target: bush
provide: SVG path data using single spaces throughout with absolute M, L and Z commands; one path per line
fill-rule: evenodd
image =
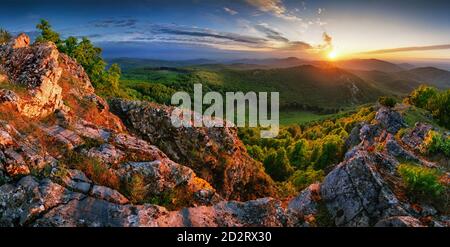
M 436 197 L 443 193 L 445 189 L 443 185 L 439 181 L 439 175 L 437 171 L 427 168 L 415 165 L 405 164 L 399 164 L 398 171 L 402 178 L 404 183 L 411 192 L 416 193 L 423 196 L 429 196 Z
M 439 124 L 447 128 L 450 128 L 450 89 L 445 91 L 439 91 L 435 88 L 422 85 L 411 93 L 409 97 L 409 102 L 414 105 L 421 108 L 425 109 L 431 112 L 433 116 L 437 120 Z
M 294 171 L 292 167 L 289 162 L 286 152 L 284 148 L 281 148 L 277 150 L 279 151 L 272 151 L 265 159 L 263 163 L 267 173 L 275 180 L 278 181 L 285 181 Z
M 414 105 L 418 107 L 422 108 L 426 107 L 430 99 L 434 98 L 438 93 L 438 91 L 436 88 L 427 86 L 425 85 L 421 85 L 410 94 L 409 98 L 409 102 Z
M 317 171 L 309 167 L 308 169 L 304 170 L 298 170 L 293 174 L 292 178 L 292 182 L 297 189 L 301 190 L 305 188 L 311 184 L 315 182 L 321 182 L 324 176 L 324 172 L 321 170 Z
M 306 169 L 308 163 L 307 152 L 307 146 L 308 144 L 306 140 L 302 139 L 301 139 L 295 143 L 293 148 L 290 153 L 290 161 L 292 165 L 299 169 Z
M 133 174 L 125 184 L 125 190 L 131 201 L 131 202 L 136 203 L 142 203 L 144 200 L 146 196 L 146 192 L 144 180 L 142 176 L 138 174 Z
M 396 99 L 395 99 L 391 97 L 383 96 L 378 99 L 378 102 L 382 105 L 390 108 L 394 107 L 397 102 Z
M 447 128 L 448 129 L 450 129 L 450 89 L 439 93 L 429 100 L 426 109 L 432 112 L 433 117 L 437 119 L 439 124 Z
M 324 169 L 333 164 L 338 163 L 342 159 L 344 152 L 344 142 L 340 136 L 334 135 L 327 135 L 324 139 L 319 142 L 319 145 L 321 145 L 321 150 L 314 165 L 315 170 L 320 170 Z
M 0 45 L 5 44 L 11 39 L 11 34 L 7 31 L 1 28 L 0 29 Z
M 441 153 L 448 157 L 450 157 L 450 137 L 445 137 L 439 133 L 431 130 L 427 134 L 423 143 L 421 147 L 421 149 L 423 153 L 434 154 Z

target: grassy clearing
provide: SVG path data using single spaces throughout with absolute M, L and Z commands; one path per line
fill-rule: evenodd
M 324 114 L 326 115 L 305 111 L 283 111 L 281 112 L 280 113 L 280 125 L 286 126 L 288 125 L 297 124 L 301 124 L 316 121 L 322 120 L 331 117 L 332 117 L 336 114 Z

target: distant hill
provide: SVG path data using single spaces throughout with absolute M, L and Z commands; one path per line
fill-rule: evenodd
M 402 95 L 408 93 L 419 85 L 422 84 L 427 84 L 442 89 L 450 89 L 450 72 L 432 67 L 425 67 L 419 68 L 390 73 L 378 71 L 372 71 L 352 70 L 350 71 L 368 82 L 372 83 L 378 87 L 389 92 Z
M 450 88 L 450 72 L 448 71 L 432 67 L 420 67 L 422 68 L 417 68 L 406 71 L 400 72 L 397 74 L 407 79 L 414 79 L 419 82 L 429 84 L 435 86 L 439 88 L 444 89 Z
M 178 61 L 161 60 L 153 59 L 128 58 L 127 58 L 116 58 L 107 60 L 110 63 L 115 63 L 119 64 L 122 69 L 140 68 L 147 67 L 182 67 L 195 65 L 210 64 L 216 63 L 216 61 L 207 59 L 180 60 Z
M 337 109 L 375 101 L 381 95 L 405 96 L 421 84 L 428 84 L 443 89 L 450 88 L 450 72 L 430 67 L 407 69 L 401 68 L 413 66 L 406 64 L 396 64 L 374 59 L 356 59 L 331 63 L 327 61 L 309 61 L 291 57 L 282 59 L 243 59 L 220 63 L 211 60 L 203 59 L 180 61 L 173 61 L 138 59 L 119 59 L 111 60 L 124 66 L 124 79 L 129 81 L 126 83 L 141 82 L 161 83 L 176 90 L 188 90 L 192 88 L 194 83 L 202 83 L 211 90 L 218 91 L 255 91 L 280 92 L 280 98 L 282 107 L 290 108 L 315 107 L 322 109 Z
M 374 70 L 385 72 L 397 72 L 402 71 L 405 69 L 401 66 L 396 64 L 381 60 L 375 59 L 353 59 L 349 60 L 335 61 L 335 65 L 344 69 L 357 70 L 371 71 Z
M 287 58 L 279 58 L 257 59 L 247 59 L 233 60 L 227 63 L 227 64 L 242 65 L 246 64 L 249 65 L 262 65 L 266 67 L 267 68 L 285 68 L 292 67 L 309 64 L 313 64 L 313 62 L 309 60 L 300 59 L 295 57 L 289 57 Z
M 327 108 L 337 108 L 365 103 L 376 100 L 383 92 L 355 75 L 339 68 L 321 68 L 310 65 L 304 65 L 296 67 L 261 70 L 252 70 L 248 71 L 228 70 L 221 71 L 222 77 L 225 85 L 232 85 L 236 87 L 247 88 L 255 91 L 270 90 L 280 92 L 281 104 L 301 104 L 314 105 Z

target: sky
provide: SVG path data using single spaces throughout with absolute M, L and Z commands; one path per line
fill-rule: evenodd
M 55 30 L 61 33 L 64 37 L 73 36 L 80 37 L 85 36 L 104 49 L 104 57 L 135 57 L 171 60 L 204 58 L 211 59 L 260 58 L 294 56 L 305 59 L 375 58 L 399 61 L 450 63 L 450 1 L 383 0 L 371 1 L 341 0 L 337 1 L 325 0 L 308 1 L 292 0 L 167 0 L 112 1 L 96 0 L 62 1 L 17 1 L 7 0 L 1 2 L 0 15 L 0 26 L 14 33 L 26 32 L 33 36 L 37 35 L 35 27 L 41 18 L 49 20 Z

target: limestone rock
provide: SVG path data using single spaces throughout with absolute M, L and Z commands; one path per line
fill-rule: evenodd
M 263 172 L 262 164 L 252 159 L 247 153 L 245 148 L 237 136 L 237 129 L 233 128 L 175 128 L 171 122 L 171 113 L 174 108 L 148 103 L 128 101 L 117 99 L 111 102 L 111 110 L 123 119 L 124 123 L 135 133 L 158 147 L 174 161 L 192 168 L 198 176 L 212 184 L 225 199 L 235 199 L 244 200 L 273 195 L 275 194 L 273 182 L 268 175 Z
M 318 205 L 317 202 L 321 199 L 320 196 L 320 184 L 313 184 L 301 192 L 299 196 L 295 197 L 294 199 L 289 202 L 288 209 L 289 209 L 297 213 L 304 215 L 311 215 L 317 214 L 318 210 L 317 209 Z
M 121 204 L 125 204 L 129 202 L 128 199 L 117 191 L 107 187 L 103 186 L 94 185 L 90 193 L 91 196 L 101 199 L 114 203 Z
M 375 118 L 376 122 L 377 120 L 381 127 L 390 133 L 393 134 L 397 133 L 398 130 L 404 127 L 406 127 L 406 124 L 402 117 L 400 113 L 389 108 L 385 107 L 381 107 L 377 112 Z
M 396 217 L 392 217 L 385 219 L 384 219 L 375 224 L 376 227 L 424 227 L 424 225 L 417 219 L 413 217 L 409 216 L 394 216 Z
M 406 213 L 398 199 L 385 182 L 377 171 L 376 163 L 373 160 L 372 156 L 366 152 L 360 151 L 352 158 L 340 164 L 326 176 L 321 186 L 321 196 L 331 214 L 335 220 L 336 226 L 368 226 L 381 219 L 390 216 L 401 215 L 405 215 Z
M 165 208 L 147 204 L 138 206 L 113 204 L 102 200 L 89 197 L 81 201 L 73 200 L 66 204 L 56 207 L 45 214 L 33 224 L 36 226 L 123 226 L 127 227 L 134 226 L 145 226 L 149 227 L 164 226 L 189 227 L 244 226 L 291 226 L 295 223 L 280 206 L 280 202 L 270 198 L 264 198 L 243 203 L 241 202 L 222 202 L 213 206 L 205 206 L 189 208 L 185 208 L 178 211 L 169 211 Z

